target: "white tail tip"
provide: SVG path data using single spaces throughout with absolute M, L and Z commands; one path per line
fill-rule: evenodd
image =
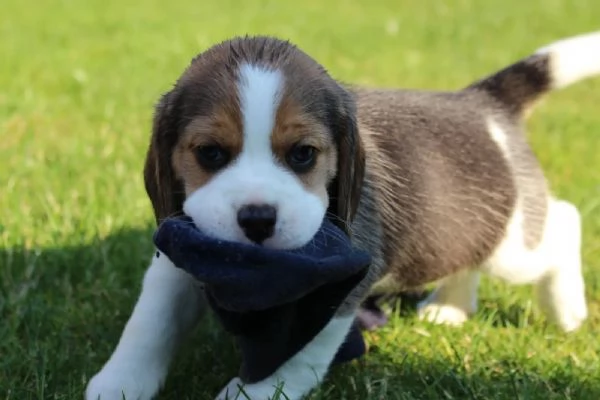
M 578 35 L 555 42 L 539 49 L 535 54 L 546 54 L 550 55 L 551 80 L 553 88 L 559 89 L 581 80 L 600 74 L 600 31 L 591 33 Z

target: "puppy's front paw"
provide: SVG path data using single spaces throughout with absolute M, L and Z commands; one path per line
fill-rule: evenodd
M 459 326 L 468 320 L 468 315 L 467 311 L 452 305 L 447 304 L 427 303 L 421 303 L 418 307 L 418 315 L 421 320 L 425 320 L 437 324 L 443 324 L 453 326 Z
M 298 400 L 302 397 L 294 396 L 293 394 L 282 392 L 285 393 L 278 397 L 277 397 L 277 393 L 282 391 L 275 385 L 269 384 L 269 380 L 254 384 L 245 384 L 245 386 L 239 377 L 234 378 L 224 387 L 215 400 L 269 400 L 277 398 L 295 400 Z
M 90 381 L 86 389 L 85 400 L 150 400 L 156 395 L 162 384 L 164 377 L 159 373 L 149 371 L 144 365 L 136 369 L 130 368 L 121 368 L 117 366 L 107 365 L 97 374 Z
M 233 378 L 221 391 L 214 400 L 236 400 L 240 398 L 244 399 L 243 395 L 240 394 L 240 389 L 243 384 L 241 378 Z

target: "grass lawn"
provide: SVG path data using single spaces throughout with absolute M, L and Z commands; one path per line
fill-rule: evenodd
M 236 34 L 269 33 L 291 39 L 326 66 L 338 79 L 370 85 L 449 89 L 459 88 L 557 38 L 600 28 L 600 3 L 596 0 L 451 0 L 384 0 L 371 3 L 341 0 L 321 1 L 152 0 L 137 4 L 112 0 L 41 0 L 37 2 L 3 0 L 0 15 L 0 399 L 80 399 L 87 380 L 100 368 L 114 348 L 139 292 L 142 275 L 152 254 L 153 218 L 142 184 L 142 164 L 148 141 L 153 104 L 170 86 L 194 55 L 216 42 Z M 372 351 L 362 363 L 335 368 L 324 385 L 310 397 L 314 400 L 365 399 L 600 399 L 600 79 L 582 83 L 550 96 L 540 104 L 529 122 L 531 141 L 558 195 L 577 204 L 585 218 L 583 255 L 591 319 L 574 335 L 565 335 L 546 322 L 535 306 L 530 287 L 510 287 L 497 281 L 484 280 L 479 313 L 461 329 L 435 327 L 417 321 L 413 315 L 395 316 L 391 325 L 367 337 Z M 233 343 L 209 319 L 184 346 L 173 367 L 161 399 L 210 399 L 237 372 L 237 356 Z

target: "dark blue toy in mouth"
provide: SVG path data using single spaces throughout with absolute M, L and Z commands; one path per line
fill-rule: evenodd
M 312 240 L 302 248 L 291 250 L 275 250 L 256 245 L 225 241 L 209 237 L 200 231 L 189 217 L 167 219 L 162 222 L 154 236 L 154 243 L 176 266 L 188 272 L 204 284 L 207 299 L 225 329 L 236 336 L 242 355 L 241 379 L 248 383 L 260 381 L 268 376 L 299 351 L 319 333 L 333 317 L 340 305 L 365 276 L 371 261 L 369 254 L 353 247 L 347 235 L 328 220 L 324 220 L 323 224 Z M 339 349 L 333 362 L 346 362 L 360 357 L 366 352 L 365 345 L 358 327 L 354 325 L 343 345 Z

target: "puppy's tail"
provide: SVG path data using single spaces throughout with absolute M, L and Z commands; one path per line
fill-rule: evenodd
M 539 49 L 533 54 L 484 79 L 469 86 L 466 90 L 483 90 L 502 104 L 507 107 L 509 111 L 520 116 L 527 112 L 540 97 L 551 90 L 562 88 L 581 80 L 600 74 L 600 31 L 568 38 L 555 42 Z

